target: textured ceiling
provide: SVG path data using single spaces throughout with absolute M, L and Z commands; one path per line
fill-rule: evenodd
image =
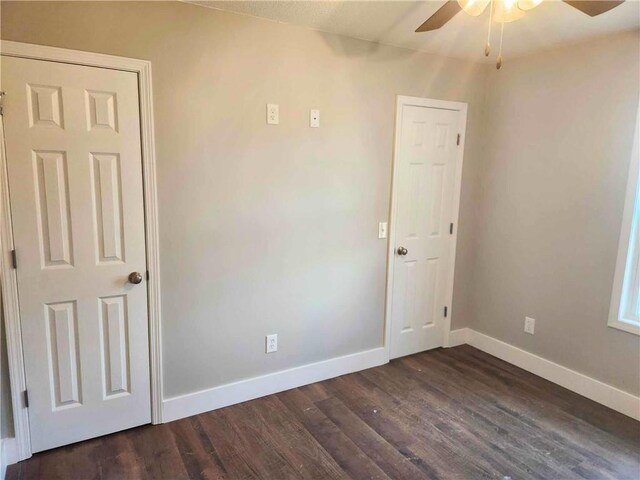
M 448 56 L 480 61 L 484 59 L 483 53 L 487 32 L 488 16 L 486 12 L 480 17 L 471 17 L 461 12 L 442 28 L 432 32 L 414 33 L 415 29 L 442 5 L 444 1 L 316 1 L 190 1 L 203 6 L 303 26 L 322 31 Z M 593 18 L 557 0 L 548 0 L 517 22 L 505 25 L 504 40 L 504 58 L 519 56 L 557 45 L 578 42 L 616 32 L 640 27 L 640 0 L 628 0 L 617 8 Z M 499 37 L 499 28 L 495 23 L 492 45 L 497 46 Z

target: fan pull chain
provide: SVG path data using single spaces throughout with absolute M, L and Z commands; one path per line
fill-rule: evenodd
M 503 40 L 504 28 L 505 22 L 501 22 L 501 31 L 500 40 L 499 51 L 496 64 L 496 68 L 499 70 L 502 66 L 503 61 L 502 58 L 502 52 Z
M 485 56 L 489 57 L 491 50 L 490 42 L 491 36 L 492 24 L 493 4 L 493 0 L 490 0 L 489 9 L 490 13 L 489 20 L 489 24 L 487 40 L 485 48 Z

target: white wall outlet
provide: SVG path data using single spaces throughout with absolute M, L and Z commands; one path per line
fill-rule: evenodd
M 312 110 L 314 109 L 310 110 L 310 127 L 313 128 L 319 128 L 320 124 L 320 111 L 318 110 Z
M 525 317 L 524 329 L 525 333 L 529 334 L 534 335 L 535 329 L 535 319 L 529 317 Z
M 378 236 L 379 234 L 379 239 L 383 239 L 387 238 L 387 222 L 380 222 L 379 225 L 379 229 Z
M 280 124 L 279 123 L 279 105 L 277 104 L 267 104 L 267 124 L 276 125 Z
M 277 351 L 278 347 L 278 343 L 277 334 L 266 335 L 266 353 L 272 353 Z

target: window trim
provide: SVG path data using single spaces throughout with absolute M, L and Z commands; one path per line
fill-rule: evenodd
M 621 309 L 624 293 L 624 284 L 632 237 L 632 228 L 634 220 L 634 210 L 640 205 L 640 193 L 638 194 L 640 169 L 639 133 L 640 123 L 640 104 L 636 123 L 626 192 L 622 226 L 619 241 L 618 253 L 609 315 L 608 326 L 628 332 L 640 335 L 640 324 L 635 324 L 621 319 Z M 635 215 L 640 215 L 639 211 Z

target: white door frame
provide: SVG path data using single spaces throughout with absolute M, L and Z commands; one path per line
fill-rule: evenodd
M 400 150 L 399 145 L 402 126 L 402 112 L 404 106 L 414 106 L 459 111 L 462 116 L 461 125 L 459 125 L 460 142 L 456 158 L 451 222 L 454 224 L 452 239 L 453 247 L 449 259 L 449 277 L 447 283 L 447 298 L 448 310 L 443 331 L 442 345 L 446 347 L 450 346 L 450 334 L 453 311 L 452 305 L 457 238 L 459 222 L 459 215 L 463 157 L 466 133 L 467 103 L 398 95 L 396 105 L 395 135 L 394 144 L 391 202 L 389 225 L 389 241 L 388 245 L 385 324 L 385 338 L 384 343 L 388 358 L 390 357 L 391 339 L 392 303 L 396 233 L 395 232 L 395 223 L 397 216 L 398 169 L 400 164 L 399 155 Z
M 140 109 L 146 252 L 149 277 L 147 284 L 150 357 L 151 402 L 152 424 L 162 423 L 162 389 L 160 280 L 157 199 L 151 65 L 150 61 L 8 41 L 0 41 L 0 55 L 113 69 L 137 73 L 138 78 Z M 0 257 L 0 279 L 4 309 L 14 426 L 19 460 L 27 459 L 32 455 L 28 411 L 25 405 L 23 393 L 26 387 L 18 297 L 17 271 L 12 268 L 11 252 L 14 248 L 8 183 L 6 154 L 3 141 L 0 158 L 0 243 L 2 250 Z

